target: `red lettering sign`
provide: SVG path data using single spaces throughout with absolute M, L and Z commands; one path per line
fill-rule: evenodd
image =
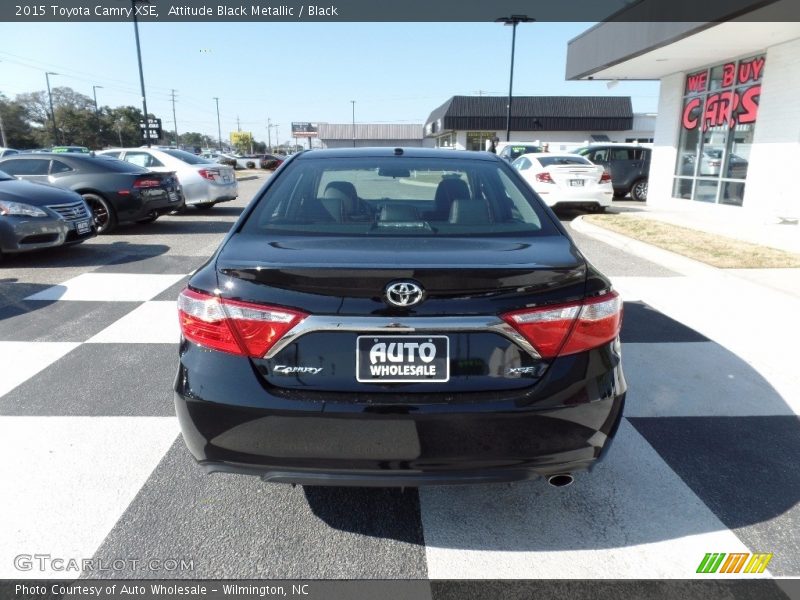
M 755 123 L 758 109 L 758 102 L 760 98 L 761 85 L 757 84 L 745 90 L 741 97 L 742 112 L 738 115 L 737 120 L 739 124 Z
M 704 92 L 707 88 L 707 71 L 692 74 L 687 76 L 687 92 L 690 93 Z
M 748 62 L 741 62 L 739 66 L 738 75 L 738 84 L 744 84 L 753 81 L 757 81 L 760 79 L 762 70 L 763 70 L 765 59 L 761 57 Z
M 682 126 L 687 130 L 695 130 L 700 124 L 702 115 L 702 130 L 706 131 L 713 127 L 721 127 L 726 125 L 732 129 L 739 124 L 752 123 L 756 121 L 761 87 L 759 83 L 742 91 L 730 90 L 709 94 L 703 109 L 701 98 L 693 98 L 687 101 L 684 107 L 682 117 Z
M 701 98 L 693 98 L 687 102 L 684 108 L 682 119 L 683 127 L 688 130 L 692 130 L 698 127 L 698 115 L 701 104 Z
M 735 63 L 726 63 L 723 67 L 722 87 L 731 87 L 734 83 L 736 70 Z

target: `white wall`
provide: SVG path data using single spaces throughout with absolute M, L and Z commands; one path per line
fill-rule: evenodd
M 772 216 L 800 217 L 800 192 L 795 184 L 800 163 L 800 38 L 769 48 L 767 52 L 760 101 L 750 158 L 743 207 Z
M 653 205 L 671 201 L 673 177 L 677 156 L 677 147 L 679 139 L 683 87 L 685 79 L 685 73 L 677 73 L 661 79 L 658 109 L 654 138 L 654 142 L 648 186 L 648 203 Z

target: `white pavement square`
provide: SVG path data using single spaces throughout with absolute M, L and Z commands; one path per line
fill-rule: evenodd
M 24 457 L 24 460 L 5 460 L 0 467 L 0 479 L 5 483 L 0 490 L 0 578 L 75 578 L 80 572 L 47 569 L 24 571 L 15 569 L 14 557 L 21 554 L 49 554 L 52 558 L 75 559 L 90 559 L 179 434 L 175 417 L 0 417 L 0 453 L 7 457 Z
M 150 300 L 185 276 L 178 274 L 131 274 L 109 273 L 85 273 L 60 284 L 41 291 L 26 298 L 28 300 L 54 301 L 59 300 L 82 301 L 145 301 Z
M 2 365 L 2 375 L 0 379 L 0 396 L 4 395 L 71 351 L 81 344 L 70 342 L 34 342 L 0 341 L 0 365 Z
M 178 343 L 180 336 L 176 304 L 174 301 L 150 301 L 141 305 L 88 340 L 88 343 Z
M 550 488 L 542 479 L 506 486 L 481 486 L 420 488 L 420 501 L 429 576 L 434 579 L 535 578 L 695 578 L 697 566 L 707 552 L 750 552 L 746 547 L 682 481 L 631 424 L 623 419 L 608 458 L 588 474 L 579 474 L 571 488 Z

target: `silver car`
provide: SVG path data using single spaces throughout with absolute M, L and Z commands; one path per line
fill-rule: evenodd
M 96 154 L 113 156 L 134 164 L 142 166 L 154 171 L 168 171 L 175 172 L 182 189 L 186 205 L 192 205 L 199 209 L 209 209 L 217 203 L 233 200 L 238 196 L 238 185 L 233 168 L 195 155 L 181 150 L 171 149 L 140 147 L 142 148 L 124 148 L 100 151 Z

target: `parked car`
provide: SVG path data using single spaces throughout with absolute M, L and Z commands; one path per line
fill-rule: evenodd
M 223 165 L 181 150 L 173 149 L 143 148 L 123 148 L 100 151 L 98 154 L 113 156 L 153 171 L 162 172 L 174 172 L 178 178 L 186 205 L 190 205 L 200 209 L 210 209 L 217 203 L 234 200 L 238 195 L 238 185 L 233 167 Z
M 0 158 L 17 154 L 21 151 L 15 149 L 3 147 L 0 147 Z
M 724 158 L 724 150 L 721 148 L 703 148 L 699 168 L 697 176 L 710 176 L 715 177 L 720 175 Z M 731 153 L 728 159 L 728 164 L 725 177 L 741 179 L 745 179 L 747 174 L 748 164 L 747 160 L 735 154 Z M 697 155 L 694 153 L 687 153 L 683 155 L 681 171 L 681 175 L 695 176 L 694 167 Z
M 77 153 L 50 153 L 46 154 L 21 154 L 0 160 L 0 169 L 21 179 L 50 184 L 78 192 L 90 207 L 99 233 L 103 234 L 112 232 L 120 222 L 152 222 L 162 215 L 183 207 L 183 201 L 177 179 L 173 172 L 157 172 L 106 157 L 98 157 Z
M 69 146 L 54 146 L 49 150 L 54 153 L 69 153 L 90 154 L 91 152 L 88 147 L 80 146 L 76 146 L 73 145 Z
M 630 194 L 632 199 L 639 201 L 646 201 L 651 157 L 651 147 L 637 144 L 599 143 L 577 148 L 572 152 L 585 157 L 595 164 L 602 166 L 611 175 L 614 196 L 620 198 Z
M 556 486 L 571 483 L 574 472 L 589 469 L 604 455 L 621 419 L 626 387 L 620 360 L 621 301 L 608 279 L 586 260 L 554 214 L 508 163 L 494 155 L 436 149 L 369 148 L 307 151 L 291 157 L 252 200 L 212 258 L 192 276 L 177 303 L 182 334 L 174 400 L 186 445 L 205 470 L 257 475 L 267 480 L 309 484 L 411 486 L 454 482 L 505 481 L 544 476 Z
M 19 180 L 8 174 L 0 171 L 0 255 L 17 253 L 80 243 L 96 235 L 96 229 L 91 212 L 81 196 L 74 192 L 48 185 Z
M 512 162 L 520 156 L 524 154 L 543 152 L 543 147 L 537 144 L 522 142 L 501 142 L 498 146 L 497 150 L 498 156 L 510 162 Z
M 585 158 L 571 153 L 558 154 L 547 153 L 543 154 L 525 154 L 516 159 L 512 165 L 549 207 L 562 208 L 568 206 L 601 212 L 611 205 L 613 192 L 611 175 L 602 167 L 595 165 Z
M 207 151 L 202 153 L 198 156 L 211 162 L 215 162 L 233 167 L 234 169 L 239 168 L 237 164 L 237 157 L 232 155 L 213 151 Z

